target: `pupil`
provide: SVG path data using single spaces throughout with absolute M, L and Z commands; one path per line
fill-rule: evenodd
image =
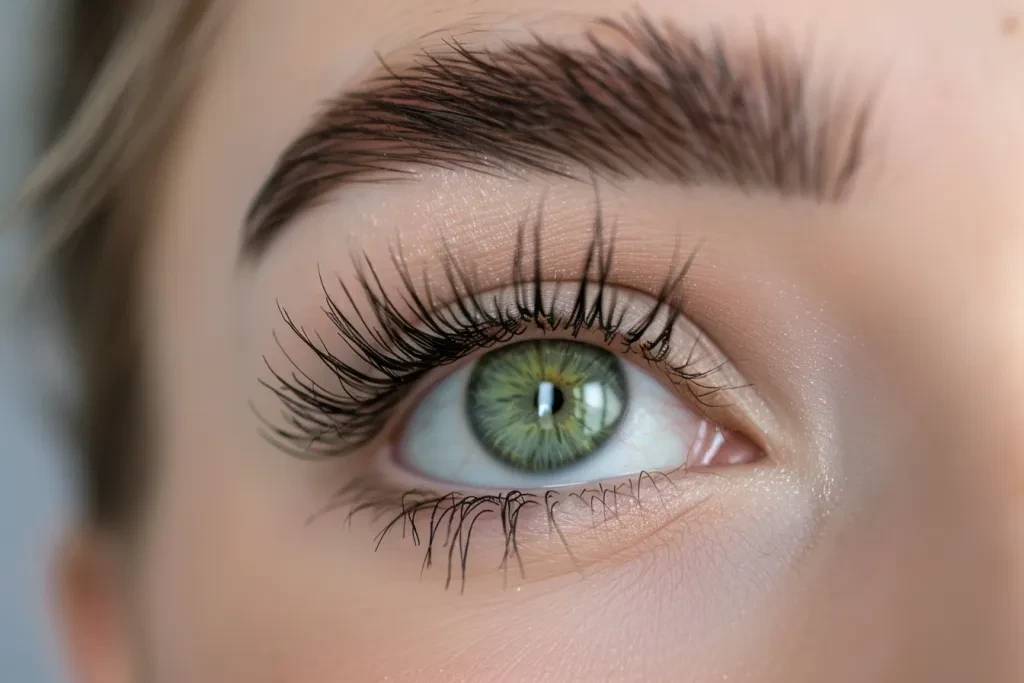
M 534 397 L 534 405 L 537 410 L 537 415 L 541 417 L 553 415 L 561 409 L 564 403 L 564 396 L 562 390 L 551 382 L 544 381 L 540 383 Z
M 562 390 L 556 386 L 553 393 L 552 410 L 553 413 L 557 413 L 563 405 L 564 400 Z

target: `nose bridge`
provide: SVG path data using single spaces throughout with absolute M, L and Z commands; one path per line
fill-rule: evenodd
M 991 349 L 991 368 L 993 403 L 989 428 L 993 430 L 993 437 L 1002 444 L 1002 457 L 996 458 L 1007 504 L 1024 529 L 1024 200 L 1018 200 L 1011 210 L 1011 218 L 994 246 L 992 256 L 992 302 L 986 307 L 988 318 L 978 318 L 983 345 Z M 1019 537 L 1024 551 L 1024 536 Z
M 989 518 L 978 529 L 988 540 L 988 554 L 979 560 L 979 580 L 989 580 L 1000 587 L 996 591 L 999 599 L 994 608 L 993 622 L 999 647 L 1016 681 L 1024 674 L 1024 573 L 1024 201 L 1015 198 L 1007 220 L 991 240 L 990 277 L 986 281 L 988 296 L 982 291 L 975 299 L 980 310 L 974 315 L 975 333 L 972 337 L 975 356 L 968 360 L 975 369 L 975 380 L 963 400 L 977 404 L 980 408 L 968 411 L 978 418 L 968 423 L 970 436 L 979 446 L 970 452 L 968 466 L 982 474 L 979 507 L 984 508 L 980 519 Z
M 1024 640 L 1024 192 L 1020 192 L 1014 210 L 1014 231 L 1009 240 L 1010 248 L 1006 250 L 1006 262 L 1002 268 L 1005 296 L 1005 306 L 1010 320 L 1005 341 L 1008 385 L 1005 420 L 1009 452 L 1006 483 L 1007 517 L 1007 534 L 1012 545 L 1009 555 L 1014 579 L 1012 598 L 1013 611 L 1011 627 L 1018 636 L 1017 641 Z M 1018 671 L 1024 672 L 1024 648 L 1018 648 Z
M 950 619 L 963 619 L 953 628 L 972 661 L 988 660 L 987 674 L 974 680 L 1019 681 L 1024 673 L 1024 435 L 1024 211 L 1010 203 L 1023 202 L 990 187 L 984 215 L 962 205 L 933 220 L 913 221 L 905 230 L 874 234 L 864 240 L 889 247 L 879 258 L 870 250 L 843 252 L 871 272 L 875 288 L 868 297 L 849 297 L 864 307 L 856 312 L 873 338 L 873 356 L 884 364 L 886 374 L 895 374 L 893 389 L 904 392 L 896 407 L 912 416 L 911 452 L 905 453 L 915 477 L 929 479 L 921 524 L 932 537 L 930 552 L 934 576 L 945 575 L 943 594 L 928 598 L 948 602 Z

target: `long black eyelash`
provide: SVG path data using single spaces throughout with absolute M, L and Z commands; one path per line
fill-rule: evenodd
M 458 581 L 461 593 L 465 588 L 472 535 L 476 523 L 485 516 L 499 516 L 504 539 L 504 549 L 499 566 L 507 586 L 509 566 L 515 564 L 521 578 L 527 576 L 520 552 L 520 541 L 517 535 L 520 513 L 532 507 L 543 508 L 551 534 L 557 535 L 569 557 L 575 559 L 556 518 L 559 504 L 575 499 L 588 506 L 595 526 L 619 519 L 619 499 L 624 498 L 642 507 L 642 491 L 653 490 L 661 501 L 663 484 L 677 487 L 670 473 L 644 471 L 632 478 L 610 486 L 599 484 L 569 492 L 553 489 L 538 493 L 513 490 L 502 493 L 473 495 L 454 491 L 441 495 L 434 491 L 413 489 L 402 492 L 383 486 L 374 476 L 362 476 L 348 483 L 334 495 L 328 503 L 308 520 L 309 524 L 340 509 L 346 509 L 346 523 L 350 525 L 357 514 L 369 513 L 373 521 L 384 520 L 384 525 L 374 538 L 374 549 L 378 550 L 388 538 L 397 535 L 411 540 L 414 546 L 425 548 L 420 575 L 432 568 L 439 556 L 445 567 L 445 590 L 449 589 L 454 581 Z
M 326 302 L 324 309 L 341 344 L 358 360 L 352 365 L 331 352 L 325 338 L 298 325 L 283 307 L 278 306 L 284 323 L 336 379 L 337 389 L 328 389 L 311 377 L 279 345 L 293 368 L 287 375 L 266 364 L 274 381 L 260 380 L 284 405 L 279 424 L 263 418 L 267 438 L 288 452 L 303 457 L 341 455 L 368 442 L 378 435 L 392 412 L 413 387 L 427 372 L 453 363 L 475 351 L 506 342 L 533 327 L 544 331 L 563 330 L 575 336 L 585 329 L 600 331 L 608 344 L 619 339 L 623 351 L 633 351 L 652 363 L 664 363 L 672 347 L 672 334 L 682 310 L 683 286 L 697 250 L 669 273 L 646 317 L 624 329 L 625 308 L 610 285 L 614 256 L 614 227 L 607 228 L 598 200 L 589 247 L 578 274 L 574 302 L 569 315 L 555 315 L 555 302 L 564 294 L 557 290 L 547 303 L 542 293 L 541 233 L 543 225 L 543 200 L 533 216 L 520 221 L 513 258 L 512 286 L 513 302 L 505 305 L 476 286 L 477 279 L 445 245 L 444 275 L 456 303 L 447 307 L 438 306 L 426 275 L 417 283 L 400 248 L 393 251 L 391 260 L 402 282 L 398 295 L 388 294 L 374 265 L 365 256 L 354 264 L 355 282 L 367 303 L 360 307 L 352 290 L 340 277 L 337 282 L 351 312 L 345 314 L 320 275 Z M 665 368 L 673 382 L 687 388 L 694 399 L 713 408 L 724 390 L 737 387 L 716 385 L 710 378 L 724 366 L 703 367 L 697 354 L 698 338 L 684 363 Z

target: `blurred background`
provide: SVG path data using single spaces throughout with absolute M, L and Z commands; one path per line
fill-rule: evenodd
M 57 408 L 68 395 L 70 370 L 66 348 L 61 342 L 53 292 L 45 278 L 27 287 L 26 264 L 33 245 L 31 224 L 8 225 L 9 201 L 40 149 L 45 132 L 51 84 L 60 62 L 61 4 L 60 0 L 1 0 L 0 5 L 0 204 L 3 220 L 0 236 L 0 554 L 0 679 L 5 683 L 55 683 L 63 680 L 49 617 L 50 608 L 46 585 L 51 550 L 67 516 L 74 507 L 64 462 L 67 437 L 61 428 Z

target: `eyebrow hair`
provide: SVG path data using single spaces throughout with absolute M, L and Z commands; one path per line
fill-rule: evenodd
M 847 194 L 861 162 L 870 109 L 868 99 L 857 101 L 828 87 L 809 93 L 807 64 L 768 39 L 759 27 L 755 46 L 744 52 L 729 48 L 720 33 L 701 42 L 667 22 L 657 25 L 644 15 L 596 21 L 616 43 L 587 31 L 583 47 L 567 48 L 535 36 L 529 43 L 507 43 L 500 49 L 474 49 L 451 40 L 441 49 L 423 52 L 401 71 L 382 62 L 382 71 L 360 88 L 329 102 L 306 132 L 287 147 L 251 205 L 244 230 L 244 252 L 260 254 L 293 216 L 322 201 L 334 189 L 347 183 L 391 181 L 415 176 L 416 166 L 519 175 L 532 172 L 583 180 L 640 178 L 691 185 L 724 184 L 744 191 L 763 190 L 825 202 L 840 202 Z

